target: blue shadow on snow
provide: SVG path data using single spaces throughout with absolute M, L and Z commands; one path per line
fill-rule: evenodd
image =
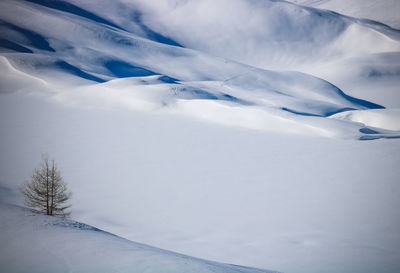
M 179 88 L 179 93 L 175 94 L 184 99 L 190 100 L 191 99 L 212 100 L 217 100 L 233 102 L 238 104 L 245 105 L 252 105 L 252 103 L 246 101 L 230 95 L 222 93 L 223 94 L 213 94 L 210 92 L 201 89 L 191 88 L 181 87 L 183 88 Z
M 25 1 L 33 3 L 53 9 L 65 12 L 79 16 L 90 20 L 96 22 L 104 24 L 121 30 L 126 30 L 112 22 L 97 15 L 89 11 L 72 4 L 65 1 L 59 0 L 25 0 Z M 164 36 L 161 34 L 152 30 L 152 29 L 146 26 L 141 19 L 142 15 L 139 11 L 135 11 L 132 17 L 133 21 L 138 25 L 145 34 L 148 39 L 161 43 L 170 45 L 174 46 L 183 47 L 183 46 L 169 38 Z
M 154 31 L 145 25 L 142 20 L 142 15 L 140 12 L 136 11 L 132 16 L 133 21 L 139 26 L 146 35 L 147 38 L 154 41 L 161 43 L 179 47 L 184 47 L 175 41 L 159 33 Z
M 359 140 L 364 141 L 369 140 L 386 139 L 399 139 L 400 137 L 399 135 L 365 135 L 360 137 L 359 136 Z
M 18 33 L 24 37 L 29 41 L 28 44 L 36 48 L 47 51 L 51 52 L 55 52 L 55 50 L 51 47 L 46 38 L 45 38 L 41 35 L 31 30 L 26 29 L 4 21 L 0 19 L 0 30 L 2 33 L 1 29 L 3 28 L 14 31 Z M 3 45 L 11 47 L 11 49 L 15 49 L 27 51 L 28 49 L 24 47 L 13 42 L 7 40 L 8 42 L 3 41 Z M 33 52 L 28 52 L 31 53 Z
M 122 29 L 122 28 L 115 24 L 103 18 L 102 18 L 95 14 L 79 7 L 73 4 L 60 0 L 25 0 L 25 1 L 33 3 L 44 6 L 48 8 L 54 9 L 65 12 L 69 13 L 100 23 L 113 27 L 120 29 Z
M 157 79 L 165 83 L 175 84 L 179 84 L 178 81 L 180 80 L 167 76 L 164 75 L 164 76 L 159 77 L 159 79 Z
M 380 133 L 376 131 L 366 127 L 365 127 L 363 129 L 362 127 L 359 131 L 362 133 L 367 134 L 378 134 Z
M 55 63 L 56 67 L 57 67 L 69 73 L 82 78 L 100 83 L 102 83 L 106 81 L 100 78 L 85 72 L 78 68 L 64 61 L 58 61 Z
M 126 62 L 117 60 L 113 60 L 105 62 L 104 66 L 115 76 L 120 78 L 131 77 L 143 77 L 147 76 L 158 75 L 158 74 L 154 72 L 144 68 L 132 65 Z
M 55 219 L 53 223 L 53 226 L 56 226 L 65 228 L 69 228 L 86 231 L 91 231 L 98 232 L 110 235 L 115 237 L 119 237 L 117 235 L 110 233 L 95 227 L 82 223 L 67 219 L 63 218 L 55 218 L 54 216 Z
M 23 53 L 33 53 L 33 51 L 28 48 L 25 47 L 13 42 L 6 39 L 4 39 L 0 38 L 0 48 L 3 48 L 18 52 Z
M 335 114 L 342 112 L 354 110 L 356 110 L 355 108 L 351 108 L 347 107 L 338 109 L 334 111 L 329 111 L 328 109 L 322 114 L 317 114 L 306 112 L 302 112 L 291 109 L 289 108 L 284 107 L 280 108 L 284 111 L 285 111 L 298 115 L 306 116 L 321 117 L 328 117 Z

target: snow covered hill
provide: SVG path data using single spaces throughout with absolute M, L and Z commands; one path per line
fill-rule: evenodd
M 350 96 L 333 84 L 322 79 L 332 75 L 320 75 L 314 71 L 341 71 L 337 63 L 346 68 L 342 63 L 354 58 L 368 58 L 363 62 L 352 62 L 356 66 L 353 71 L 367 70 L 379 73 L 396 73 L 398 64 L 391 61 L 379 64 L 380 68 L 371 67 L 371 58 L 400 51 L 399 32 L 384 25 L 354 19 L 324 11 L 294 5 L 280 1 L 239 1 L 228 17 L 219 18 L 216 14 L 229 4 L 224 2 L 194 1 L 172 7 L 153 9 L 123 2 L 113 5 L 109 10 L 90 2 L 81 5 L 60 1 L 30 0 L 9 0 L 1 2 L 2 54 L 2 81 L 6 83 L 1 92 L 15 92 L 21 88 L 21 81 L 28 81 L 33 77 L 45 83 L 46 88 L 34 84 L 29 87 L 31 93 L 44 94 L 46 89 L 60 100 L 75 104 L 86 104 L 85 97 L 89 97 L 101 106 L 112 102 L 136 109 L 177 113 L 224 124 L 256 129 L 347 138 L 363 138 L 364 132 L 376 132 L 375 138 L 398 134 L 377 128 L 365 130 L 369 125 L 329 118 L 333 114 L 350 110 L 363 110 L 385 108 L 386 99 L 376 102 Z M 399 77 L 389 77 L 390 84 L 381 84 L 391 92 Z M 400 119 L 394 112 L 382 112 L 381 119 Z M 360 86 L 367 81 L 361 75 L 353 76 L 355 82 L 361 81 Z M 197 11 L 189 20 L 181 14 Z M 208 7 L 215 8 L 216 13 L 206 14 Z M 236 19 L 247 23 L 239 26 Z
M 345 140 L 252 130 L 201 122 L 188 117 L 150 113 L 123 108 L 115 109 L 82 108 L 71 105 L 64 107 L 39 97 L 20 94 L 3 94 L 0 103 L 0 136 L 1 162 L 0 166 L 1 184 L 13 189 L 28 179 L 40 160 L 40 154 L 45 151 L 55 157 L 59 167 L 73 194 L 72 205 L 73 218 L 134 241 L 204 259 L 293 273 L 343 272 L 354 273 L 380 272 L 395 273 L 400 270 L 400 245 L 398 208 L 400 191 L 398 166 L 400 151 L 399 139 L 383 139 L 372 141 Z M 10 196 L 15 203 L 22 204 L 18 198 Z
M 2 0 L 0 7 L 0 184 L 16 192 L 17 186 L 29 178 L 44 152 L 55 158 L 73 194 L 72 218 L 134 241 L 202 259 L 293 273 L 396 273 L 400 271 L 400 217 L 397 209 L 400 205 L 400 126 L 400 32 L 394 23 L 372 21 L 356 12 L 340 14 L 339 5 L 361 11 L 360 1 L 302 1 L 301 5 L 280 0 L 180 0 L 158 1 L 136 0 Z M 1 207 L 0 212 L 11 221 L 1 223 L 4 231 L 2 237 L 11 248 L 28 251 L 24 257 L 28 265 L 35 249 L 11 237 L 15 230 L 28 233 L 23 238 L 35 244 L 31 228 L 41 237 L 46 229 L 53 234 L 63 231 L 93 247 L 102 241 L 112 242 L 112 250 L 102 249 L 96 255 L 104 261 L 110 261 L 102 253 L 140 252 L 146 265 L 149 257 L 139 251 L 139 245 L 99 232 L 48 225 L 53 219 L 29 216 L 17 208 Z M 175 266 L 199 266 L 199 271 L 213 270 L 215 263 L 205 265 L 202 261 L 147 247 L 148 252 Z M 125 261 L 130 254 L 109 266 L 128 265 L 143 266 L 135 261 Z M 12 202 L 22 204 L 19 195 L 6 194 Z M 334 11 L 319 8 L 323 3 L 336 5 Z M 400 22 L 394 5 L 391 21 Z M 75 257 L 73 246 L 63 250 Z M 386 15 L 379 4 L 375 14 Z M 76 264 L 85 262 L 76 257 Z
M 397 29 L 400 29 L 399 15 L 398 12 L 400 9 L 400 2 L 396 0 L 354 0 L 350 1 L 344 0 L 289 0 L 289 2 L 302 5 L 310 6 L 322 9 L 326 9 L 334 11 L 350 16 L 360 18 L 365 18 L 373 20 L 384 23 L 388 25 Z
M 158 273 L 162 272 L 169 273 L 183 272 L 204 273 L 274 273 L 270 271 L 234 265 L 223 264 L 191 257 L 130 241 L 88 225 L 74 221 L 60 218 L 33 214 L 27 209 L 0 202 L 0 241 L 1 247 L 0 254 L 0 272 L 16 273 L 28 272 L 37 273 L 78 272 L 86 273 L 93 272 L 103 272 Z

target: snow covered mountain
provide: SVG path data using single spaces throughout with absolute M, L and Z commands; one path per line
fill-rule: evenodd
M 330 78 L 329 72 L 320 74 L 314 71 L 340 71 L 349 60 L 358 59 L 352 63 L 352 79 L 366 84 L 371 77 L 390 77 L 390 87 L 381 92 L 391 92 L 398 79 L 399 32 L 379 23 L 355 19 L 324 11 L 277 1 L 238 1 L 223 18 L 219 16 L 225 7 L 232 6 L 227 2 L 201 1 L 179 2 L 151 9 L 153 4 L 118 2 L 105 9 L 95 2 L 75 3 L 60 1 L 33 0 L 29 1 L 1 1 L 2 52 L 2 82 L 6 83 L 2 92 L 15 92 L 21 87 L 20 81 L 11 81 L 17 78 L 30 82 L 31 91 L 57 90 L 55 96 L 76 104 L 85 96 L 104 98 L 104 93 L 109 94 L 105 103 L 112 101 L 136 109 L 174 112 L 216 122 L 256 129 L 284 131 L 348 138 L 363 138 L 392 137 L 393 133 L 384 130 L 398 130 L 396 125 L 380 128 L 375 121 L 370 129 L 369 119 L 363 119 L 363 124 L 329 117 L 334 114 L 351 110 L 384 109 L 381 99 L 376 103 L 349 96 L 335 85 L 319 78 Z M 378 115 L 387 125 L 395 112 L 381 110 Z M 376 65 L 377 59 L 388 58 L 388 54 L 394 55 L 389 61 Z M 364 136 L 365 132 L 374 132 L 375 136 Z M 196 10 L 191 17 L 182 16 Z
M 399 207 L 400 115 L 400 20 L 393 1 L 361 1 L 374 4 L 376 17 L 364 16 L 359 1 L 202 0 L 198 1 L 92 0 L 2 0 L 0 6 L 0 183 L 15 192 L 18 185 L 29 178 L 43 152 L 55 157 L 73 193 L 73 218 L 134 241 L 202 259 L 293 273 L 381 272 L 392 273 L 400 271 L 400 216 L 395 208 Z M 1 214 L 11 220 L 1 225 L 2 240 L 9 238 L 16 228 L 34 243 L 28 222 L 33 221 L 33 227 L 56 221 L 40 217 L 27 216 L 19 209 L 1 206 Z M 127 248 L 139 251 L 140 246 L 99 232 L 57 227 L 52 224 L 48 228 L 53 235 L 64 229 L 76 240 L 94 236 L 100 238 L 93 245 L 111 241 L 116 254 Z M 177 265 L 199 266 L 199 272 L 220 268 L 216 263 L 205 265 L 204 261 L 146 247 L 151 254 Z M 8 253 L 6 264 L 19 257 L 1 247 L 1 253 Z M 10 247 L 18 247 L 19 241 L 8 240 Z M 22 203 L 16 195 L 10 197 L 12 202 Z M 135 260 L 123 265 L 140 266 Z M 36 248 L 27 248 L 28 258 Z M 222 270 L 234 269 L 221 265 Z M 386 3 L 394 9 L 386 10 Z
M 398 17 L 398 11 L 400 8 L 400 2 L 396 0 L 354 0 L 350 1 L 342 0 L 290 0 L 288 1 L 297 4 L 309 6 L 317 8 L 330 10 L 353 17 L 370 19 L 376 21 L 386 24 L 397 29 L 400 28 Z

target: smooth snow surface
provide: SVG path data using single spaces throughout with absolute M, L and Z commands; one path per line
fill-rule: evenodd
M 281 272 L 398 272 L 400 267 L 399 211 L 400 171 L 398 167 L 400 146 L 397 139 L 383 139 L 372 141 L 340 140 L 240 129 L 199 122 L 188 117 L 172 117 L 155 113 L 151 114 L 125 109 L 82 109 L 74 107 L 63 107 L 39 98 L 6 93 L 0 102 L 1 122 L 1 146 L 2 161 L 1 165 L 2 183 L 12 189 L 27 179 L 40 160 L 40 152 L 46 151 L 57 159 L 61 171 L 73 192 L 73 218 L 132 240 L 189 255 L 216 261 L 277 270 Z M 376 136 L 367 130 L 367 136 Z
M 382 111 L 381 109 L 374 109 L 376 110 L 354 111 L 348 111 L 337 114 L 331 117 L 345 120 L 349 120 L 362 123 L 368 125 L 368 126 L 384 128 L 384 129 L 396 131 L 400 131 L 400 124 L 399 113 L 400 109 L 394 109 Z
M 354 17 L 361 18 L 365 18 L 381 22 L 386 24 L 397 29 L 400 29 L 399 14 L 400 6 L 400 2 L 397 0 L 350 0 L 352 1 L 344 0 L 289 0 L 287 1 L 302 5 L 311 6 L 317 8 L 332 10 L 340 13 Z
M 168 1 L 125 0 L 106 1 L 102 0 L 2 0 L 0 6 L 0 183 L 11 191 L 2 197 L 13 203 L 23 204 L 16 188 L 30 177 L 32 170 L 39 164 L 41 152 L 54 156 L 73 193 L 73 218 L 134 241 L 209 260 L 294 273 L 400 273 L 400 216 L 399 212 L 400 178 L 400 37 L 397 1 L 327 1 L 230 0 Z M 10 234 L 19 220 L 44 218 L 24 217 L 14 209 L 19 216 L 2 225 L 5 234 Z M 9 239 L 8 244 L 18 248 L 22 241 Z M 20 258 L 28 264 L 32 260 L 27 253 Z M 4 206 L 4 214 L 11 219 L 13 214 Z M 114 247 L 105 253 L 120 253 Z M 364 10 L 377 17 L 363 15 Z M 26 245 L 26 251 L 35 251 Z
M 15 272 L 49 273 L 68 272 L 96 273 L 101 272 L 138 272 L 157 273 L 161 272 L 170 273 L 182 272 L 205 273 L 274 273 L 269 271 L 234 265 L 223 264 L 191 257 L 141 244 L 130 241 L 85 224 L 59 218 L 32 214 L 29 210 L 19 207 L 0 203 L 0 216 L 2 220 L 0 224 L 0 241 L 1 245 L 0 266 L 1 271 L 10 273 Z

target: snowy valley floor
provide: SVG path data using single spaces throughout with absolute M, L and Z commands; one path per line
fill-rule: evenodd
M 32 170 L 39 163 L 41 152 L 47 152 L 56 158 L 63 174 L 73 193 L 73 219 L 84 222 L 131 240 L 205 259 L 270 269 L 291 273 L 312 272 L 381 272 L 394 273 L 400 270 L 400 216 L 398 211 L 400 190 L 398 165 L 400 152 L 400 141 L 396 139 L 385 139 L 370 141 L 346 140 L 283 134 L 236 128 L 205 123 L 191 119 L 124 110 L 84 109 L 60 106 L 39 97 L 16 94 L 3 94 L 0 102 L 1 120 L 1 141 L 0 146 L 1 158 L 1 180 L 3 185 L 12 189 L 29 178 Z M 1 233 L 6 234 L 15 228 L 11 225 L 3 224 Z M 9 201 L 22 204 L 18 196 Z M 17 256 L 18 263 L 27 258 Z M 2 252 L 9 250 L 2 245 Z

